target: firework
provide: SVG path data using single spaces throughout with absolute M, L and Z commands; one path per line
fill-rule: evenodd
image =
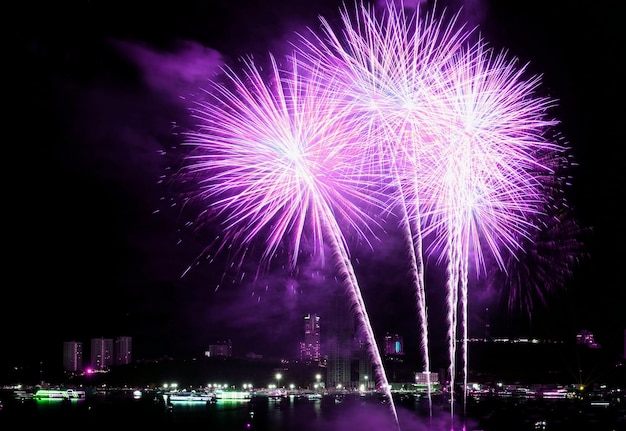
M 341 11 L 341 31 L 336 31 L 327 20 L 321 19 L 321 33 L 311 32 L 301 35 L 296 45 L 303 67 L 324 73 L 333 78 L 329 81 L 343 105 L 341 118 L 366 145 L 363 155 L 372 161 L 365 164 L 381 175 L 381 187 L 391 188 L 389 207 L 397 210 L 401 226 L 405 234 L 420 320 L 421 345 L 425 371 L 430 375 L 427 317 L 423 275 L 421 224 L 419 213 L 419 190 L 415 174 L 433 153 L 430 149 L 433 130 L 432 112 L 433 90 L 439 88 L 434 81 L 440 76 L 439 70 L 462 45 L 470 33 L 457 23 L 457 15 L 447 19 L 434 13 L 422 16 L 419 8 L 412 13 L 390 2 L 379 11 L 360 3 L 353 14 L 344 7 Z M 410 207 L 407 198 L 408 194 L 411 198 Z M 430 402 L 430 386 L 428 396 Z
M 225 68 L 225 82 L 214 81 L 206 94 L 207 100 L 199 102 L 192 112 L 199 123 L 196 130 L 187 134 L 187 143 L 193 149 L 187 158 L 185 178 L 195 177 L 199 186 L 195 199 L 208 201 L 212 217 L 221 217 L 223 235 L 222 244 L 238 244 L 240 255 L 259 238 L 264 238 L 263 262 L 268 263 L 285 238 L 291 246 L 290 268 L 295 268 L 301 243 L 305 235 L 310 238 L 315 252 L 323 253 L 325 216 L 347 223 L 367 239 L 376 221 L 362 209 L 368 205 L 381 206 L 374 193 L 365 193 L 369 180 L 355 169 L 354 161 L 358 158 L 358 148 L 350 143 L 351 136 L 346 128 L 333 120 L 333 99 L 325 96 L 317 81 L 306 79 L 297 72 L 279 72 L 278 66 L 272 57 L 271 71 L 266 77 L 250 59 L 245 61 L 242 78 L 231 68 Z M 341 235 L 341 242 L 345 245 L 345 238 Z
M 303 67 L 324 73 L 338 97 L 341 118 L 367 146 L 362 155 L 374 161 L 365 163 L 382 174 L 381 185 L 394 188 L 390 206 L 397 208 L 408 242 L 420 319 L 426 371 L 428 367 L 428 349 L 421 241 L 422 235 L 432 235 L 430 254 L 439 253 L 438 261 L 447 260 L 448 275 L 447 286 L 451 388 L 454 387 L 457 314 L 459 294 L 464 320 L 467 314 L 467 273 L 472 259 L 477 271 L 484 268 L 484 249 L 489 250 L 499 264 L 521 247 L 519 240 L 534 228 L 528 216 L 542 213 L 543 191 L 538 173 L 550 172 L 553 166 L 541 164 L 541 155 L 563 151 L 562 147 L 545 138 L 545 131 L 558 123 L 545 115 L 556 103 L 552 100 L 535 96 L 541 77 L 524 78 L 526 67 L 517 67 L 516 59 L 509 60 L 505 52 L 494 54 L 482 39 L 468 47 L 470 33 L 453 18 L 448 21 L 434 15 L 407 14 L 406 10 L 389 3 L 379 17 L 374 9 L 360 4 L 354 17 L 343 8 L 341 33 L 336 33 L 329 23 L 322 19 L 322 35 L 312 33 L 301 37 L 297 46 Z
M 508 57 L 506 50 L 495 54 L 481 38 L 477 43 L 457 52 L 441 70 L 435 101 L 433 120 L 437 125 L 434 148 L 436 156 L 418 174 L 421 210 L 425 223 L 424 235 L 434 235 L 433 246 L 428 252 L 439 252 L 439 260 L 447 259 L 448 311 L 451 389 L 454 387 L 456 347 L 457 309 L 461 308 L 463 336 L 464 376 L 467 385 L 467 298 L 469 266 L 473 264 L 478 274 L 485 270 L 484 250 L 488 250 L 500 267 L 504 267 L 504 259 L 521 249 L 520 239 L 528 237 L 535 228 L 533 222 L 544 210 L 546 188 L 541 179 L 554 172 L 554 156 L 566 152 L 567 148 L 554 141 L 548 132 L 559 123 L 546 115 L 557 102 L 538 95 L 540 76 L 525 77 L 526 67 L 518 67 L 517 59 Z
M 336 96 L 325 83 L 323 74 L 299 73 L 297 61 L 289 63 L 290 68 L 281 70 L 274 58 L 270 56 L 270 72 L 265 76 L 250 58 L 245 62 L 241 78 L 233 69 L 225 68 L 226 82 L 214 82 L 207 94 L 208 100 L 202 102 L 192 111 L 199 124 L 197 130 L 188 134 L 187 144 L 194 148 L 189 156 L 185 174 L 198 179 L 199 186 L 196 199 L 209 201 L 208 210 L 221 221 L 224 234 L 219 245 L 222 249 L 235 244 L 241 261 L 249 246 L 260 241 L 266 247 L 261 259 L 267 266 L 282 243 L 287 243 L 291 250 L 290 267 L 295 269 L 304 238 L 309 238 L 314 252 L 323 256 L 325 245 L 329 245 L 342 280 L 346 283 L 358 318 L 366 332 L 380 383 L 387 392 L 395 415 L 395 408 L 369 319 L 351 263 L 344 229 L 352 229 L 367 239 L 376 221 L 362 208 L 379 207 L 383 205 L 370 185 L 366 172 L 372 171 L 356 161 L 363 160 L 360 146 L 354 139 L 348 124 L 336 121 Z
M 540 96 L 541 76 L 527 76 L 527 65 L 520 65 L 504 51 L 496 53 L 481 38 L 470 44 L 471 32 L 457 22 L 457 15 L 445 20 L 443 15 L 412 13 L 390 2 L 380 11 L 359 3 L 353 13 L 341 8 L 339 31 L 321 16 L 321 31 L 299 34 L 287 67 L 282 70 L 271 56 L 267 74 L 248 59 L 241 75 L 228 68 L 224 69 L 225 82 L 215 82 L 193 113 L 200 124 L 198 130 L 189 134 L 187 144 L 193 147 L 185 174 L 198 180 L 196 199 L 209 201 L 207 214 L 223 223 L 219 249 L 233 248 L 240 263 L 257 241 L 263 244 L 260 268 L 266 267 L 283 244 L 290 249 L 289 268 L 296 269 L 301 248 L 307 243 L 322 257 L 327 245 L 349 292 L 359 319 L 365 329 L 380 381 L 386 391 L 397 422 L 393 401 L 353 267 L 345 234 L 349 230 L 369 242 L 380 219 L 371 214 L 396 214 L 405 234 L 418 309 L 425 371 L 429 371 L 428 335 L 423 253 L 447 264 L 448 332 L 452 401 L 455 381 L 457 325 L 463 325 L 464 378 L 467 385 L 467 300 L 470 268 L 483 275 L 489 259 L 505 272 L 546 222 L 551 191 L 558 176 L 557 164 L 569 149 L 552 138 L 549 132 L 559 123 L 547 115 L 557 101 Z M 431 246 L 422 251 L 422 238 L 429 238 Z

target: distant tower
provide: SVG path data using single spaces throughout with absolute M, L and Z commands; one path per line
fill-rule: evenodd
M 131 364 L 132 360 L 132 338 L 127 336 L 120 336 L 115 339 L 115 365 L 126 365 Z
M 364 340 L 357 338 L 352 358 L 351 367 L 351 384 L 353 388 L 359 388 L 370 389 L 376 386 L 376 377 L 374 374 L 374 369 L 370 352 L 367 344 Z
M 310 314 L 304 317 L 304 340 L 300 344 L 300 360 L 308 362 L 319 362 L 321 357 L 320 350 L 320 317 L 316 314 Z
M 94 369 L 100 370 L 108 368 L 113 365 L 113 350 L 114 348 L 113 339 L 103 338 L 91 338 L 91 348 L 90 352 L 91 356 L 91 364 Z
M 79 371 L 83 369 L 83 343 L 75 341 L 68 341 L 63 343 L 63 366 L 65 371 L 74 372 Z
M 339 386 L 348 387 L 351 381 L 351 365 L 354 342 L 355 323 L 353 314 L 348 304 L 347 294 L 337 293 L 331 297 L 331 310 L 328 321 L 325 325 L 327 329 L 327 352 L 328 356 L 326 388 L 335 388 Z
M 385 346 L 385 355 L 404 355 L 404 351 L 403 349 L 404 345 L 403 341 L 403 337 L 397 334 L 389 334 L 388 332 L 384 338 Z

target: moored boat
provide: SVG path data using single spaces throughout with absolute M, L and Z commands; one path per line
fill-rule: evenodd
M 165 394 L 166 401 L 175 402 L 207 402 L 214 401 L 217 396 L 213 393 L 209 392 L 183 391 L 178 391 Z

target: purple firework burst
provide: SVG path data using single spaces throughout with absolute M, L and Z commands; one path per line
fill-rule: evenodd
M 260 69 L 250 60 L 244 63 L 243 78 L 231 69 L 225 69 L 226 83 L 215 83 L 207 94 L 209 100 L 200 103 L 193 114 L 199 123 L 197 130 L 189 133 L 186 144 L 193 147 L 185 172 L 199 181 L 197 199 L 208 200 L 208 216 L 219 218 L 224 233 L 217 250 L 233 247 L 242 260 L 249 246 L 257 242 L 264 244 L 261 260 L 267 266 L 281 245 L 286 245 L 291 249 L 290 267 L 296 269 L 304 236 L 310 238 L 315 251 L 323 257 L 325 245 L 329 247 L 341 279 L 345 282 L 357 317 L 366 334 L 380 387 L 386 392 L 397 425 L 398 420 L 387 379 L 364 302 L 350 260 L 350 254 L 342 226 L 352 228 L 366 239 L 376 221 L 362 208 L 383 207 L 374 188 L 378 183 L 379 177 L 370 185 L 362 163 L 361 147 L 347 123 L 337 121 L 337 98 L 325 81 L 325 74 L 299 73 L 297 61 L 290 63 L 291 68 L 281 71 L 272 56 L 269 76 L 263 76 Z

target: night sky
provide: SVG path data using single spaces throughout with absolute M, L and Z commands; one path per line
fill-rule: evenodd
M 63 341 L 132 335 L 137 358 L 199 354 L 217 340 L 232 339 L 234 354 L 295 355 L 305 314 L 322 311 L 335 286 L 333 270 L 303 267 L 295 278 L 277 272 L 251 285 L 255 262 L 247 262 L 246 276 L 229 274 L 223 257 L 193 263 L 219 230 L 213 225 L 195 231 L 185 226 L 202 208 L 192 205 L 183 208 L 172 179 L 184 153 L 180 132 L 191 124 L 185 102 L 224 64 L 235 65 L 242 55 L 266 56 L 269 51 L 282 56 L 295 32 L 318 25 L 317 16 L 338 17 L 339 1 L 327 0 L 313 2 L 232 0 L 180 2 L 89 1 L 16 3 L 6 17 L 11 23 L 5 58 L 5 174 L 5 278 L 2 302 L 2 365 L 31 360 L 60 361 Z M 488 306 L 492 334 L 571 339 L 580 329 L 590 329 L 604 347 L 620 353 L 626 324 L 624 226 L 623 134 L 625 86 L 623 26 L 615 2 L 589 3 L 583 8 L 562 0 L 509 2 L 471 0 L 442 2 L 455 11 L 464 3 L 462 18 L 479 27 L 486 40 L 529 63 L 531 72 L 543 74 L 543 89 L 560 103 L 555 114 L 578 162 L 567 197 L 580 226 L 592 232 L 585 239 L 589 258 L 582 260 L 566 290 L 548 296 L 548 306 L 538 305 L 529 320 L 525 313 L 513 312 L 478 288 L 470 288 L 471 334 L 482 335 Z M 407 351 L 418 351 L 417 319 L 404 261 L 404 245 L 393 233 L 375 252 L 355 247 L 354 264 L 377 337 L 388 331 L 403 334 Z M 443 275 L 433 264 L 426 272 L 433 346 L 445 348 Z

